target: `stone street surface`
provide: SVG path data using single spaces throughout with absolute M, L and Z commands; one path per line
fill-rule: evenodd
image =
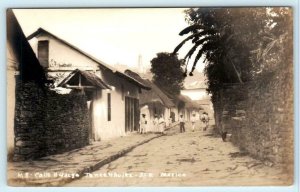
M 195 132 L 191 132 L 190 123 L 186 123 L 186 133 L 179 133 L 179 126 L 170 129 L 165 136 L 154 139 L 149 142 L 137 147 L 133 150 L 122 157 L 105 165 L 96 171 L 92 172 L 86 172 L 85 176 L 66 185 L 67 186 L 230 186 L 273 185 L 288 185 L 287 180 L 287 175 L 282 174 L 282 170 L 278 169 L 276 165 L 271 167 L 266 165 L 262 162 L 254 159 L 242 152 L 230 142 L 223 142 L 220 137 L 213 136 L 210 132 L 212 130 L 203 131 L 199 129 L 200 123 L 197 124 Z
M 82 176 L 83 173 L 92 171 L 110 162 L 123 155 L 134 148 L 160 136 L 156 134 L 146 134 L 142 135 L 136 134 L 126 136 L 106 141 L 95 142 L 91 145 L 60 154 L 48 156 L 34 161 L 12 162 L 8 162 L 7 169 L 8 173 L 7 176 L 8 184 L 11 186 L 60 186 Z

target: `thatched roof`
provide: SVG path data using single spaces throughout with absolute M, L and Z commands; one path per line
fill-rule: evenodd
M 159 104 L 164 105 L 164 102 L 163 101 L 153 89 L 145 91 L 144 92 L 143 90 L 139 97 L 139 103 L 141 106 L 148 105 L 154 103 L 161 103 Z
M 180 94 L 178 95 L 173 95 L 166 93 L 164 94 L 168 95 L 171 99 L 172 97 L 173 102 L 177 105 L 175 106 L 180 106 L 185 108 L 194 109 L 203 109 L 200 104 L 199 104 L 196 102 L 192 100 L 188 97 Z
M 125 73 L 122 73 L 118 71 L 116 71 L 115 74 L 118 75 L 123 78 L 134 84 L 135 84 L 142 88 L 146 90 L 150 90 L 151 88 L 145 84 L 144 85 L 143 81 L 138 81 L 140 80 L 133 78 L 135 77 L 132 77 L 129 75 Z
M 165 94 L 164 93 L 158 86 L 149 80 L 144 80 L 146 81 L 148 86 L 151 87 L 151 90 L 154 91 L 163 102 L 163 104 L 167 107 L 174 107 L 175 105 L 169 97 Z M 142 91 L 145 92 L 147 95 L 146 91 Z
M 124 71 L 124 75 L 125 74 L 133 78 L 137 81 L 143 84 L 145 84 L 145 80 L 141 77 L 140 78 L 139 74 L 136 73 L 128 69 Z
M 156 85 L 152 82 L 150 80 L 141 78 L 138 74 L 129 70 L 126 70 L 125 73 L 135 79 L 135 80 L 140 82 L 148 87 L 152 88 L 150 89 L 152 90 L 143 90 L 141 94 L 140 95 L 140 105 L 143 105 L 155 102 L 158 102 L 167 107 L 174 107 L 175 105 L 169 97 Z
M 87 71 L 84 71 L 77 69 L 73 71 L 57 86 L 60 87 L 66 87 L 67 83 L 69 85 L 78 85 L 79 81 L 79 76 L 81 76 L 81 82 L 83 87 L 86 86 L 92 86 L 103 89 L 110 89 L 109 85 L 108 85 L 102 81 L 99 77 L 94 74 Z
M 185 103 L 185 108 L 194 109 L 204 109 L 199 104 L 192 100 L 188 97 L 180 94 L 180 95 L 177 96 L 177 100 L 178 99 Z

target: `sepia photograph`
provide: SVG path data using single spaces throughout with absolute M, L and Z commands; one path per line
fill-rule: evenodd
M 258 7 L 115 8 L 7 8 L 6 13 L 6 40 L 7 126 L 7 185 L 22 187 L 165 187 L 230 186 L 290 186 L 294 184 L 294 108 L 293 7 Z

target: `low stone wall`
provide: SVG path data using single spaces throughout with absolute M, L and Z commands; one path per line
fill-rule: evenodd
M 15 127 L 15 144 L 13 161 L 16 161 L 39 158 L 47 155 L 60 153 L 87 145 L 89 141 L 88 134 L 89 126 L 90 126 L 87 106 L 85 96 L 81 94 L 76 94 L 60 95 L 52 91 L 47 90 L 40 87 L 34 83 L 18 83 L 16 88 Z
M 231 136 L 231 141 L 243 150 L 247 151 L 251 155 L 264 161 L 271 165 L 275 163 L 285 165 L 282 167 L 292 171 L 293 163 L 293 119 L 294 115 L 293 110 L 293 79 L 291 67 L 277 73 L 273 73 L 261 79 L 243 84 L 227 85 L 223 87 L 214 103 L 215 115 L 216 119 L 216 124 L 220 132 L 228 132 Z

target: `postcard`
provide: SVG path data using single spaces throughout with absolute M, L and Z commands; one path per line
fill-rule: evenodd
M 177 186 L 293 186 L 294 174 L 294 143 L 293 32 L 293 11 L 291 7 L 192 7 L 188 8 L 30 8 L 9 8 L 6 13 L 7 29 L 6 33 L 7 57 L 7 182 L 9 186 L 57 186 L 86 187 Z

